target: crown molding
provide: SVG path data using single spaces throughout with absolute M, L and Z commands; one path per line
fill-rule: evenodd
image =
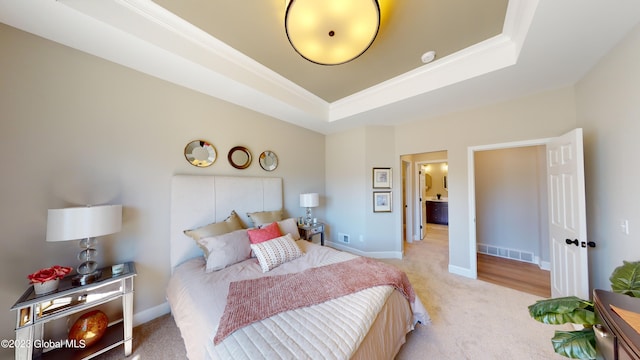
M 460 82 L 516 64 L 521 49 L 532 21 L 539 0 L 510 0 L 508 5 L 502 34 L 473 45 L 462 50 L 359 92 L 336 101 L 330 104 L 329 118 L 330 122 L 336 121 L 397 102 Z
M 37 1 L 6 0 L 0 3 L 0 20 L 6 24 L 144 73 L 290 123 L 323 133 L 336 121 L 348 121 L 349 117 L 378 108 L 461 81 L 512 65 L 516 62 L 539 0 L 510 0 L 502 34 L 347 97 L 329 103 L 250 58 L 151 1 L 145 0 L 44 0 Z

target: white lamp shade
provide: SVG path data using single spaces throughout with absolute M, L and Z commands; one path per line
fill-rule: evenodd
M 46 241 L 50 242 L 75 240 L 106 235 L 121 231 L 122 221 L 122 205 L 103 205 L 99 206 L 78 207 L 59 209 L 48 209 Z
M 300 206 L 303 207 L 317 207 L 319 204 L 319 195 L 316 193 L 306 193 L 300 195 Z

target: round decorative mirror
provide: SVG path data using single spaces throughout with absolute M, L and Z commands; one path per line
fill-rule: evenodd
M 234 168 L 239 169 L 246 169 L 251 164 L 252 158 L 251 154 L 247 148 L 242 146 L 236 146 L 231 149 L 228 154 L 228 161 Z
M 259 159 L 260 166 L 265 170 L 268 171 L 272 171 L 276 169 L 278 165 L 278 158 L 276 154 L 272 151 L 268 150 L 265 151 L 260 154 Z
M 184 151 L 184 155 L 188 162 L 195 166 L 200 167 L 207 167 L 211 165 L 215 162 L 216 158 L 216 151 L 213 145 L 203 140 L 194 140 L 186 145 Z

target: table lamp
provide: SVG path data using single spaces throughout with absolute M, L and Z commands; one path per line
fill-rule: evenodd
M 102 205 L 98 206 L 77 207 L 48 210 L 46 242 L 78 240 L 81 250 L 76 257 L 82 262 L 76 269 L 78 274 L 72 278 L 72 284 L 77 285 L 83 285 L 91 283 L 100 277 L 101 273 L 98 269 L 98 264 L 95 260 L 98 252 L 95 248 L 97 242 L 95 237 L 116 233 L 121 230 L 122 220 L 122 205 Z
M 312 215 L 311 208 L 319 206 L 319 195 L 316 193 L 305 193 L 300 195 L 300 207 L 306 207 L 306 213 L 305 224 L 309 226 L 312 222 Z

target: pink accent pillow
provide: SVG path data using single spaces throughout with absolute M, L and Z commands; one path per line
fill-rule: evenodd
M 251 229 L 247 230 L 251 244 L 256 244 L 273 239 L 281 236 L 281 234 L 277 222 L 274 222 L 264 227 L 259 229 Z

